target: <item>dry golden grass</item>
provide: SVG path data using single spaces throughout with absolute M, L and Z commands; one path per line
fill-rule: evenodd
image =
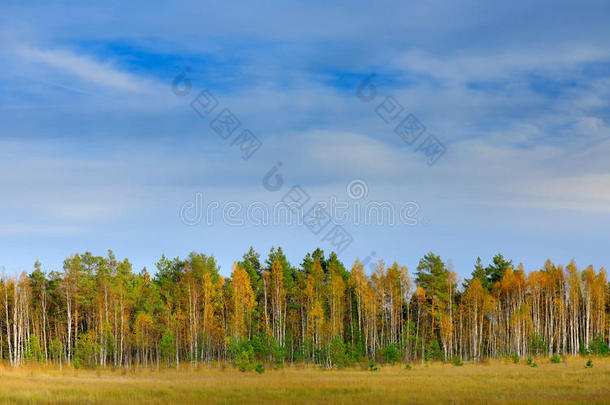
M 552 364 L 546 359 L 538 359 L 538 368 L 498 360 L 456 367 L 450 364 L 413 365 L 411 371 L 399 366 L 381 368 L 376 372 L 363 371 L 358 368 L 337 371 L 298 367 L 288 367 L 278 370 L 267 370 L 262 376 L 252 372 L 242 373 L 233 369 L 203 368 L 196 370 L 182 370 L 91 371 L 67 369 L 59 370 L 32 366 L 15 369 L 0 365 L 0 403 L 23 404 L 27 403 L 120 404 L 258 403 L 367 403 L 371 405 L 392 403 L 610 403 L 610 359 L 593 358 L 594 368 L 585 370 L 586 358 L 569 358 L 567 364 Z

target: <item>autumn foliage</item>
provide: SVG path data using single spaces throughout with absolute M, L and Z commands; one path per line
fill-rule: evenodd
M 281 249 L 272 249 L 264 263 L 252 248 L 234 265 L 230 278 L 222 278 L 214 257 L 192 253 L 185 260 L 161 258 L 153 275 L 146 270 L 134 272 L 128 260 L 118 261 L 110 250 L 105 258 L 88 253 L 69 256 L 61 271 L 43 272 L 38 262 L 30 273 L 24 272 L 18 277 L 3 277 L 0 283 L 0 356 L 16 366 L 28 362 L 48 362 L 86 367 L 180 367 L 184 363 L 232 362 L 238 369 L 264 371 L 263 363 L 279 367 L 286 363 L 304 362 L 339 368 L 358 362 L 410 362 L 438 360 L 455 362 L 495 357 L 562 356 L 568 354 L 609 354 L 609 288 L 604 269 L 587 267 L 580 271 L 573 261 L 565 267 L 547 261 L 541 269 L 528 272 L 498 254 L 486 268 L 478 259 L 471 277 L 459 284 L 457 273 L 433 253 L 426 254 L 412 274 L 405 266 L 379 261 L 371 272 L 357 259 L 349 269 L 332 252 L 327 258 L 320 249 L 306 256 L 298 268 L 290 264 Z

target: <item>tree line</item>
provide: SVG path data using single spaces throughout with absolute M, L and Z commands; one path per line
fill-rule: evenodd
M 252 247 L 233 267 L 230 279 L 222 276 L 214 257 L 192 252 L 186 259 L 161 257 L 153 275 L 145 269 L 135 273 L 128 259 L 118 260 L 111 250 L 104 258 L 88 252 L 67 257 L 61 270 L 45 272 L 37 260 L 32 271 L 0 279 L 0 357 L 15 366 L 33 361 L 88 367 L 172 367 L 230 361 L 244 369 L 255 362 L 304 362 L 336 367 L 367 359 L 374 361 L 417 361 L 461 359 L 479 360 L 490 357 L 589 353 L 608 354 L 610 341 L 610 289 L 604 269 L 578 268 L 573 260 L 565 267 L 547 260 L 542 269 L 527 272 L 499 254 L 486 266 L 477 258 L 471 277 L 460 283 L 456 272 L 435 253 L 426 254 L 413 272 L 395 262 L 389 266 L 380 260 L 369 275 L 358 259 L 347 269 L 334 252 L 327 256 L 320 248 L 306 255 L 299 267 L 290 264 L 281 248 L 272 248 L 264 261 Z

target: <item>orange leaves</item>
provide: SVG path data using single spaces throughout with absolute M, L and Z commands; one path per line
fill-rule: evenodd
M 252 290 L 248 273 L 243 269 L 235 265 L 232 275 L 232 281 L 231 285 L 232 289 L 233 319 L 233 332 L 235 336 L 240 337 L 247 333 L 246 322 L 246 317 L 250 315 L 256 303 L 253 291 Z
M 415 297 L 418 301 L 422 302 L 426 300 L 426 295 L 425 291 L 421 286 L 417 286 L 416 290 L 414 294 Z M 480 283 L 479 281 L 479 285 L 480 287 Z
M 465 294 L 465 301 L 472 305 L 482 305 L 484 298 L 484 292 L 483 288 L 479 279 L 475 278 L 471 283 Z

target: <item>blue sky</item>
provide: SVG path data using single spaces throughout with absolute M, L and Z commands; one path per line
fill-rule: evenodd
M 419 225 L 343 225 L 354 241 L 339 255 L 348 265 L 371 254 L 415 269 L 420 256 L 431 250 L 443 256 L 461 276 L 468 276 L 478 255 L 486 262 L 498 251 L 531 270 L 540 268 L 547 258 L 566 264 L 573 257 L 579 265 L 609 266 L 608 231 L 610 223 L 610 4 L 606 2 L 438 2 L 304 2 L 184 2 L 178 5 L 110 1 L 98 4 L 3 1 L 0 5 L 0 166 L 0 262 L 9 274 L 30 268 L 37 258 L 46 270 L 60 269 L 63 259 L 74 252 L 105 253 L 109 248 L 132 261 L 136 270 L 153 267 L 162 254 L 182 257 L 193 251 L 216 255 L 225 275 L 251 244 L 265 256 L 271 246 L 281 245 L 294 265 L 317 246 L 329 252 L 331 246 L 302 226 L 231 226 L 224 224 L 186 226 L 179 218 L 180 209 L 200 192 L 206 201 L 274 204 L 293 185 L 300 184 L 314 200 L 346 199 L 346 185 L 356 178 L 367 182 L 366 201 L 417 202 Z M 189 107 L 191 98 L 206 88 L 264 143 L 248 161 Z M 413 114 L 448 150 L 432 167 L 423 154 L 402 141 L 374 110 L 389 95 Z M 274 193 L 263 188 L 261 178 L 280 160 L 284 189 Z M 180 98 L 172 92 L 172 80 L 188 67 L 193 93 Z M 358 85 L 373 73 L 377 97 L 367 104 L 355 96 Z

